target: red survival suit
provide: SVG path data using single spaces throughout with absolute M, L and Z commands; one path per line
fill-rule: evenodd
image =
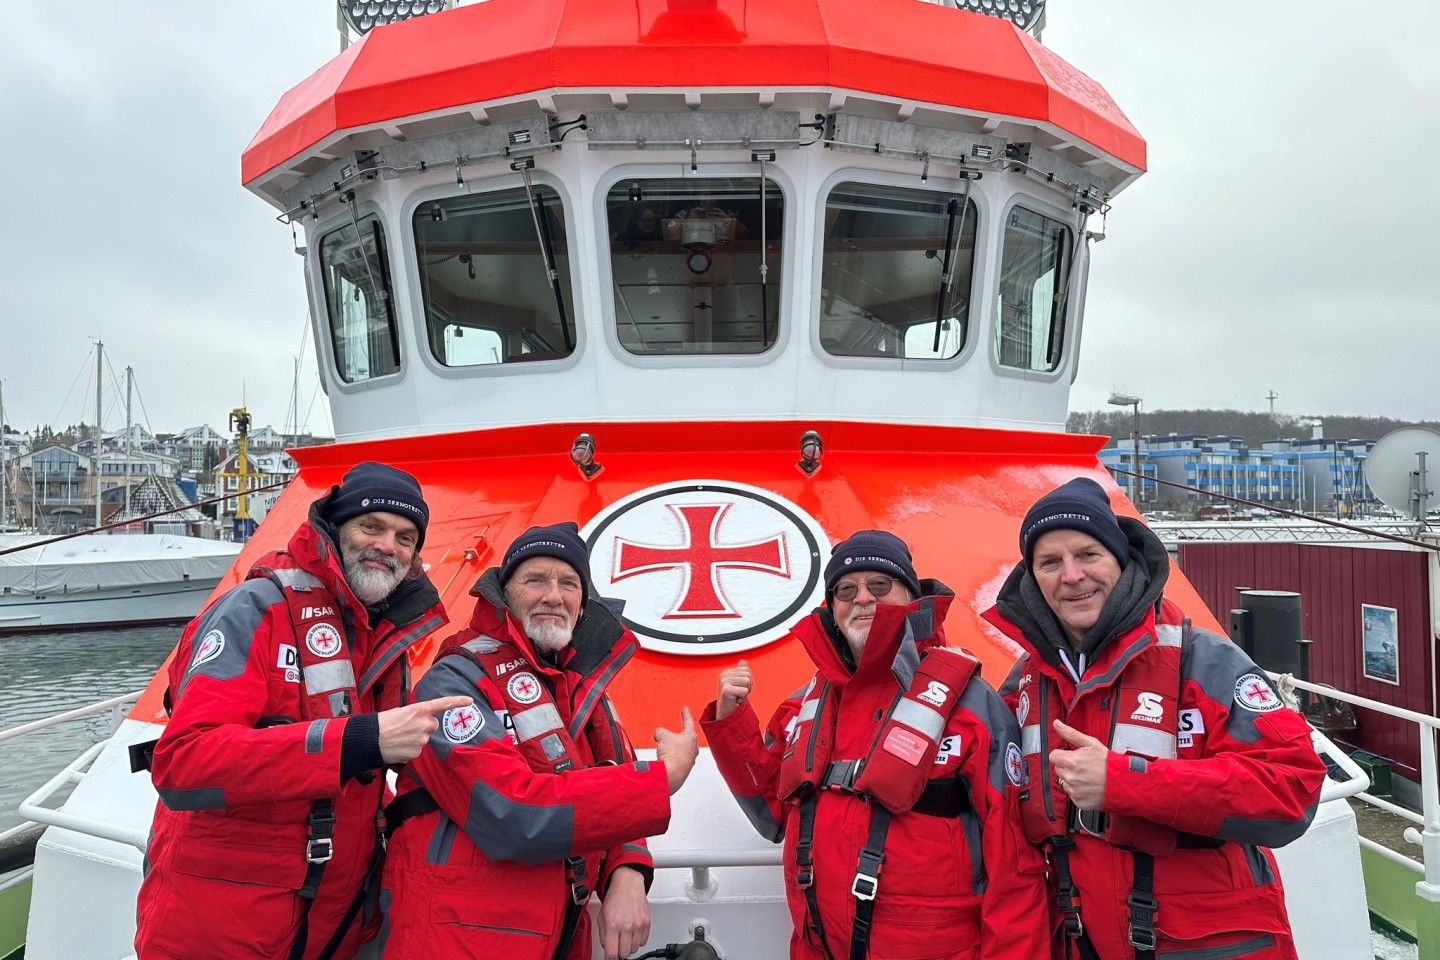
M 783 838 L 787 895 L 794 925 L 790 955 L 801 960 L 848 960 L 858 910 L 873 909 L 867 955 L 875 960 L 942 958 L 969 960 L 1033 960 L 1048 953 L 1043 860 L 1020 834 L 1016 809 L 1020 773 L 1017 724 L 994 690 L 976 675 L 944 708 L 937 749 L 907 754 L 920 762 L 915 804 L 891 816 L 878 871 L 859 869 L 881 803 L 866 795 L 865 773 L 883 763 L 887 780 L 903 781 L 907 770 L 885 746 L 910 703 L 927 701 L 925 671 L 932 657 L 956 657 L 944 647 L 942 622 L 954 594 L 934 580 L 925 580 L 922 597 L 908 606 L 878 604 L 860 661 L 855 667 L 827 608 L 819 608 L 793 629 L 819 670 L 813 681 L 776 708 L 763 737 L 749 701 L 718 721 L 713 701 L 702 714 L 702 727 L 721 775 L 758 831 L 775 842 Z M 798 797 L 792 785 L 803 780 L 806 760 L 819 769 L 814 751 L 829 751 L 819 789 Z M 811 805 L 809 844 L 804 843 L 806 806 Z M 812 897 L 823 936 L 812 927 Z M 874 896 L 868 909 L 856 892 Z
M 373 770 L 341 783 L 341 749 L 348 718 L 409 703 L 406 648 L 446 623 L 437 592 L 425 576 L 404 580 L 374 615 L 350 591 L 343 574 L 333 527 L 319 518 L 328 497 L 320 499 L 284 550 L 271 553 L 258 562 L 245 581 L 220 597 L 186 628 L 168 669 L 173 716 L 154 749 L 151 777 L 159 795 L 137 908 L 139 960 L 286 960 L 305 926 L 305 959 L 319 956 L 351 910 L 374 858 L 384 778 Z M 359 908 L 333 957 L 342 960 L 355 955 L 366 923 L 374 933 L 374 902 Z M 299 895 L 308 884 L 319 885 L 312 900 Z
M 540 655 L 504 603 L 496 569 L 487 571 L 471 592 L 478 598 L 470 626 L 449 639 L 417 687 L 417 697 L 471 696 L 476 705 L 447 712 L 421 755 L 404 768 L 389 815 L 393 828 L 384 876 L 385 928 L 380 938 L 386 960 L 428 957 L 503 957 L 507 960 L 549 960 L 570 936 L 565 958 L 589 958 L 592 940 L 584 904 L 593 888 L 603 898 L 614 870 L 627 865 L 645 874 L 647 890 L 654 868 L 642 838 L 666 830 L 671 813 L 665 764 L 638 760 L 604 692 L 607 684 L 638 649 L 638 641 L 603 601 L 592 598 L 557 664 Z
M 1267 848 L 1282 846 L 1303 834 L 1314 814 L 1325 772 L 1300 713 L 1285 708 L 1269 679 L 1240 649 L 1218 634 L 1189 627 L 1177 605 L 1161 599 L 1169 563 L 1162 543 L 1137 521 L 1119 519 L 1134 548 L 1130 565 L 1150 582 L 1136 589 L 1132 609 L 1119 614 L 1118 629 L 1089 653 L 1079 682 L 1052 651 L 1055 632 L 1040 622 L 1048 610 L 1022 563 L 1006 582 L 986 618 L 1027 650 L 1002 690 L 1020 722 L 1028 777 L 1021 805 L 1027 834 L 1050 853 L 1056 905 L 1073 935 L 1077 920 L 1101 960 L 1178 956 L 1292 960 L 1296 957 L 1276 863 Z M 1110 745 L 1103 811 L 1081 813 L 1073 809 L 1050 768 L 1049 752 L 1067 747 L 1051 727 L 1056 718 Z M 1056 956 L 1066 956 L 1063 937 Z

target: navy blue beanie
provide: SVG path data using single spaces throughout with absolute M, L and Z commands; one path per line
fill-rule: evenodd
M 541 556 L 561 560 L 576 570 L 582 582 L 582 608 L 587 601 L 591 586 L 590 580 L 588 548 L 579 535 L 578 526 L 573 522 L 564 522 L 545 526 L 535 526 L 528 529 L 513 541 L 505 553 L 499 574 L 499 580 L 502 590 L 521 563 L 533 557 Z
M 340 485 L 332 489 L 329 501 L 321 515 L 337 528 L 349 520 L 367 513 L 386 512 L 403 517 L 415 523 L 418 531 L 416 551 L 423 546 L 430 511 L 423 498 L 418 481 L 411 475 L 394 467 L 376 462 L 361 462 L 345 474 Z
M 886 574 L 899 580 L 906 585 L 913 599 L 917 599 L 921 592 L 908 546 L 898 537 L 886 531 L 864 530 L 855 533 L 835 546 L 824 573 L 827 598 L 832 594 L 835 585 L 843 576 L 852 571 L 872 571 Z
M 1052 529 L 1073 529 L 1091 536 L 1113 554 L 1123 570 L 1130 558 L 1129 540 L 1120 527 L 1105 490 L 1094 480 L 1082 477 L 1072 480 L 1041 497 L 1028 511 L 1021 524 L 1020 545 L 1027 569 L 1032 565 L 1034 545 L 1040 536 Z

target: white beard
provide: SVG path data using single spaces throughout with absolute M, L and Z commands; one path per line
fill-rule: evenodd
M 405 572 L 393 558 L 371 550 L 361 550 L 353 556 L 344 558 L 344 570 L 347 581 L 358 599 L 367 606 L 375 604 L 389 596 L 405 576 Z M 376 560 L 391 565 L 391 570 L 377 569 L 366 564 L 366 560 Z
M 857 625 L 853 622 L 857 614 L 862 612 L 873 615 L 876 605 L 872 604 L 865 608 L 858 605 L 852 609 L 850 615 L 840 628 L 858 666 L 858 664 L 864 649 L 872 621 L 868 621 L 862 626 Z
M 548 621 L 536 622 L 533 615 L 537 612 L 554 613 L 554 610 L 537 608 L 530 611 L 525 618 L 523 625 L 526 633 L 540 651 L 547 653 L 557 652 L 570 644 L 573 632 L 569 626 L 562 626 Z

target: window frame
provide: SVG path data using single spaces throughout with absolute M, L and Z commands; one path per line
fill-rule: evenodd
M 668 179 L 676 179 L 674 160 L 670 162 L 620 165 L 609 170 L 596 179 L 591 211 L 595 229 L 596 271 L 601 307 L 597 315 L 604 328 L 605 340 L 613 357 L 626 365 L 638 368 L 692 368 L 765 366 L 775 362 L 785 353 L 794 334 L 793 310 L 786 309 L 795 302 L 796 292 L 793 277 L 797 277 L 797 222 L 796 193 L 793 181 L 776 164 L 766 163 L 763 170 L 766 180 L 778 190 L 783 212 L 783 227 L 778 236 L 781 245 L 780 256 L 770 262 L 767 283 L 781 283 L 776 299 L 775 333 L 769 349 L 754 353 L 633 353 L 620 341 L 615 303 L 615 280 L 607 204 L 611 191 L 623 181 Z M 759 178 L 763 169 L 757 162 L 705 162 L 696 173 L 682 172 L 678 179 Z
M 1079 229 L 1079 211 L 1066 210 L 1029 194 L 1016 194 L 1011 197 L 1003 207 L 993 243 L 995 260 L 993 279 L 988 289 L 987 307 L 986 351 L 992 370 L 999 376 L 1034 381 L 1056 382 L 1067 376 L 1073 377 L 1075 349 L 1083 316 L 1083 305 L 1089 262 L 1086 244 L 1076 242 Z M 1000 318 L 998 311 L 1000 278 L 1003 269 L 1005 224 L 1015 208 L 1056 221 L 1066 230 L 1070 241 L 1070 291 L 1067 297 L 1058 359 L 1053 370 L 1039 370 L 1002 364 L 999 355 Z
M 312 301 L 319 328 L 315 331 L 317 342 L 322 343 L 330 381 L 343 391 L 373 389 L 377 383 L 397 382 L 404 378 L 409 359 L 402 315 L 397 305 L 398 296 L 393 225 L 386 221 L 383 210 L 377 203 L 367 200 L 356 204 L 353 224 L 348 207 L 342 206 L 336 214 L 325 219 L 311 234 L 314 255 L 310 260 L 311 270 L 308 274 L 312 291 Z M 383 279 L 390 291 L 389 310 L 397 356 L 396 368 L 391 372 L 362 379 L 348 380 L 341 373 L 332 317 L 329 312 L 329 290 L 323 242 L 331 235 L 345 228 L 365 224 L 372 219 L 380 225 L 384 247 L 383 266 L 386 273 Z
M 989 203 L 981 181 L 972 181 L 968 199 L 975 211 L 975 249 L 971 267 L 969 299 L 971 306 L 967 319 L 968 335 L 959 353 L 948 358 L 865 357 L 834 354 L 825 349 L 820 337 L 820 313 L 823 300 L 823 257 L 826 216 L 830 198 L 837 188 L 846 183 L 951 194 L 958 198 L 965 197 L 965 180 L 934 175 L 922 182 L 917 175 L 864 168 L 845 167 L 834 171 L 821 183 L 817 193 L 812 238 L 811 303 L 807 320 L 807 339 L 812 353 L 828 366 L 844 369 L 878 369 L 932 371 L 950 371 L 968 363 L 988 333 L 987 312 L 974 308 L 989 281 L 993 245 L 989 237 Z

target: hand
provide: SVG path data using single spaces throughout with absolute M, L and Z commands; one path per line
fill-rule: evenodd
M 407 762 L 418 756 L 429 737 L 439 726 L 438 716 L 448 710 L 470 705 L 474 702 L 470 697 L 452 696 L 412 704 L 384 711 L 379 714 L 379 746 L 386 765 Z
M 737 666 L 722 671 L 719 676 L 719 689 L 716 706 L 716 719 L 722 719 L 748 700 L 753 684 L 753 677 L 746 661 L 742 659 Z
M 1108 756 L 1111 751 L 1104 743 L 1067 725 L 1061 721 L 1054 720 L 1054 729 L 1072 748 L 1051 750 L 1049 761 L 1061 787 L 1079 809 L 1089 811 L 1102 809 Z
M 598 913 L 600 943 L 606 960 L 630 957 L 647 941 L 650 931 L 650 910 L 645 890 L 643 874 L 624 865 L 614 870 Z
M 691 715 L 687 707 L 681 707 L 682 729 L 678 734 L 662 727 L 655 730 L 653 735 L 657 745 L 657 758 L 666 765 L 669 794 L 673 795 L 686 780 L 698 756 L 698 742 Z

